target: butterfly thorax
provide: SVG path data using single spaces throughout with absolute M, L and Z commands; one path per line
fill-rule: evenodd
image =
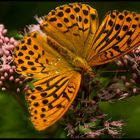
M 79 69 L 80 71 L 84 71 L 84 73 L 85 73 L 91 76 L 91 77 L 95 76 L 95 75 L 92 70 L 92 69 L 88 64 L 86 60 L 82 58 L 77 56 L 77 57 L 74 58 L 72 64 L 75 68 L 75 69 Z

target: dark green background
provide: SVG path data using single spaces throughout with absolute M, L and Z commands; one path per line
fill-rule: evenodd
M 49 11 L 53 9 L 57 6 L 68 3 L 71 3 L 69 2 L 60 2 L 60 0 L 59 0 L 56 2 L 34 2 L 0 2 L 0 23 L 1 23 L 5 24 L 6 28 L 10 29 L 11 30 L 20 29 L 30 24 L 37 23 L 34 18 L 35 15 L 42 16 L 46 15 Z M 130 10 L 140 12 L 140 2 L 130 2 L 126 1 L 122 2 L 112 2 L 108 1 L 102 2 L 104 1 L 97 2 L 97 1 L 95 2 L 84 2 L 96 9 L 97 9 L 100 19 L 102 19 L 105 13 L 110 10 L 120 9 L 121 10 Z
M 62 127 L 57 122 L 57 126 L 55 125 L 51 127 L 44 132 L 39 132 L 35 131 L 27 117 L 27 115 L 22 109 L 17 102 L 10 94 L 10 92 L 6 93 L 1 92 L 3 93 L 0 93 L 0 138 L 5 137 L 20 138 L 24 138 L 28 137 L 32 138 L 39 137 L 65 137 L 65 134 Z M 34 18 L 35 15 L 42 16 L 46 15 L 50 10 L 55 8 L 57 6 L 68 3 L 70 2 L 58 2 L 60 1 L 52 2 L 10 2 L 6 1 L 8 2 L 0 2 L 0 23 L 4 24 L 6 28 L 7 28 L 9 32 L 16 31 L 18 31 L 22 29 L 27 25 L 37 23 Z M 133 97 L 129 99 L 117 102 L 112 104 L 108 103 L 101 103 L 101 107 L 112 119 L 116 119 L 117 120 L 122 118 L 123 119 L 128 122 L 127 126 L 125 127 L 124 128 L 124 133 L 126 133 L 125 137 L 137 138 L 140 137 L 140 98 L 138 95 L 137 97 Z M 91 6 L 97 9 L 99 16 L 100 20 L 100 22 L 106 12 L 110 10 L 118 9 L 123 10 L 130 10 L 140 12 L 140 2 L 127 2 L 129 1 L 121 2 L 122 1 L 116 2 L 102 2 L 104 1 L 99 2 L 95 1 L 97 2 L 85 2 L 87 3 Z

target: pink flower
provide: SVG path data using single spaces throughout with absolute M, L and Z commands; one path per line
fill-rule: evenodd
M 6 36 L 7 30 L 7 28 L 6 30 L 3 24 L 0 24 L 0 87 L 2 91 L 4 91 L 12 86 L 8 85 L 8 82 L 11 81 L 16 83 L 17 75 L 15 72 L 16 67 L 15 66 L 12 62 L 13 62 L 13 55 L 15 47 L 18 45 L 18 41 L 16 40 L 12 37 L 10 38 Z M 19 81 L 20 84 L 23 79 L 23 76 L 21 76 L 17 79 L 21 79 Z M 19 91 L 18 87 L 17 90 L 18 91 Z

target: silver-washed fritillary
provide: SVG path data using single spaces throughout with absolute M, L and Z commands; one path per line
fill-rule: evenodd
M 48 15 L 43 17 L 39 22 L 39 26 L 40 30 L 38 30 L 28 33 L 19 44 L 16 49 L 14 61 L 16 64 L 18 73 L 24 75 L 28 78 L 34 78 L 33 83 L 34 88 L 29 88 L 26 92 L 26 99 L 28 103 L 31 120 L 37 130 L 43 130 L 53 124 L 63 116 L 75 98 L 77 94 L 80 85 L 82 72 L 86 73 L 92 76 L 94 76 L 92 69 L 93 66 L 104 64 L 116 59 L 127 53 L 136 47 L 140 45 L 140 14 L 124 10 L 125 11 L 120 11 L 114 10 L 107 13 L 104 18 L 101 24 L 98 29 L 98 15 L 96 10 L 86 4 L 77 3 L 73 3 L 57 7 L 56 9 L 51 11 Z

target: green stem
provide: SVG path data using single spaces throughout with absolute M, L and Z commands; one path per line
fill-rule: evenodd
M 24 112 L 28 114 L 28 111 L 20 97 L 17 95 L 19 94 L 12 91 L 10 91 L 10 93 L 15 99 L 19 104 L 23 110 Z

